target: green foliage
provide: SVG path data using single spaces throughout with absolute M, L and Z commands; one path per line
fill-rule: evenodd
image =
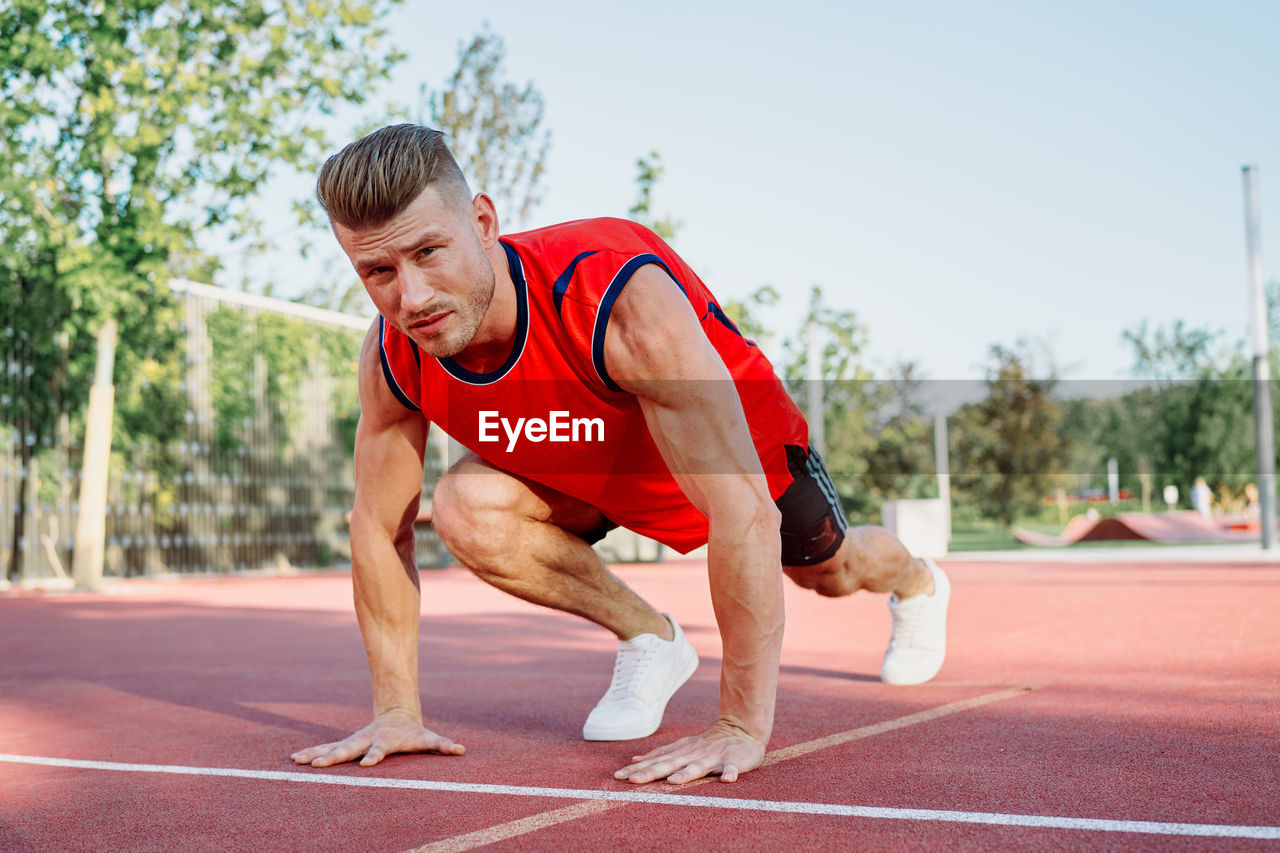
M 933 425 L 923 406 L 925 381 L 919 376 L 919 367 L 914 363 L 908 362 L 897 365 L 890 379 L 876 383 L 876 403 L 871 428 L 874 443 L 865 453 L 869 467 L 863 481 L 867 492 L 875 501 L 877 510 L 880 501 L 887 499 L 910 499 L 937 496 L 936 465 L 933 456 Z
M 809 357 L 808 334 L 817 334 L 821 342 L 819 349 L 820 363 L 818 373 L 825 380 L 864 379 L 870 376 L 861 365 L 860 357 L 867 340 L 867 331 L 852 310 L 828 307 L 821 286 L 813 285 L 810 289 L 808 308 L 797 332 L 783 341 L 783 378 L 796 387 L 809 376 Z
M 8 248 L 0 265 L 0 310 L 9 321 L 4 348 L 20 349 L 40 380 L 10 405 L 30 408 L 36 429 L 47 423 L 48 387 L 60 375 L 68 387 L 82 391 L 92 367 L 92 335 L 108 316 L 121 320 L 117 375 L 127 385 L 121 401 L 155 402 L 145 387 L 163 348 L 177 344 L 162 287 L 166 276 L 211 268 L 195 247 L 198 232 L 225 225 L 236 235 L 253 231 L 248 203 L 274 167 L 312 168 L 328 146 L 313 118 L 343 102 L 361 103 L 398 58 L 383 48 L 384 31 L 376 22 L 390 4 L 385 0 L 283 0 L 89 3 L 75 0 L 24 0 L 0 11 L 0 196 L 0 238 Z M 170 426 L 124 406 L 120 415 L 133 427 L 153 436 Z M 59 332 L 67 332 L 72 344 L 64 358 L 50 340 Z
M 1063 414 L 1051 395 L 1058 381 L 1052 374 L 1042 379 L 1035 378 L 1033 364 L 1024 344 L 1014 349 L 992 345 L 986 381 L 987 397 L 980 402 L 963 406 L 952 419 L 956 464 L 953 468 L 953 485 L 960 499 L 971 501 L 981 513 L 1007 526 L 1020 516 L 1039 512 L 1043 498 L 1059 480 L 1066 451 L 1058 428 Z
M 772 310 L 782 297 L 772 285 L 766 284 L 760 286 L 743 300 L 729 300 L 722 303 L 723 310 L 730 317 L 746 339 L 756 342 L 761 349 L 767 352 L 774 334 L 766 325 L 761 315 Z
M 1108 458 L 1116 458 L 1121 487 L 1141 495 L 1145 478 L 1153 505 L 1162 506 L 1160 492 L 1166 484 L 1178 486 L 1182 506 L 1189 506 L 1189 489 L 1197 476 L 1205 476 L 1218 492 L 1242 491 L 1244 483 L 1255 479 L 1252 391 L 1249 366 L 1239 353 L 1231 354 L 1220 332 L 1178 320 L 1166 326 L 1150 326 L 1146 321 L 1122 333 L 1133 352 L 1135 375 L 1153 380 L 1151 385 L 1113 397 L 1075 400 L 1066 404 L 1062 430 L 1072 449 L 1068 470 L 1081 473 L 1086 482 L 1090 474 L 1105 471 Z M 1277 318 L 1275 309 L 1280 291 L 1273 282 L 1269 291 L 1273 327 Z
M 658 218 L 654 215 L 652 208 L 653 189 L 665 171 L 660 153 L 653 151 L 646 156 L 641 156 L 636 162 L 637 174 L 636 178 L 637 190 L 637 200 L 628 211 L 629 216 L 635 221 L 648 227 L 664 240 L 670 242 L 674 240 L 682 224 L 679 220 L 669 216 Z
M 823 398 L 825 446 L 824 460 L 849 517 L 860 522 L 875 522 L 884 499 L 922 497 L 935 493 L 931 446 L 932 428 L 922 409 L 922 383 L 914 364 L 897 365 L 894 378 L 874 380 L 860 360 L 868 335 L 854 312 L 827 306 L 821 287 L 815 286 L 810 289 L 808 309 L 798 329 L 770 351 L 769 342 L 774 336 L 762 319 L 780 300 L 779 292 L 766 284 L 741 301 L 725 302 L 724 309 L 747 337 L 760 343 L 801 408 L 805 409 L 810 379 L 808 334 L 816 334 L 820 339 L 818 372 Z
M 820 381 L 823 399 L 825 446 L 824 460 L 847 513 L 855 517 L 864 517 L 871 509 L 871 496 L 863 484 L 871 467 L 868 457 L 873 444 L 872 423 L 877 402 L 874 388 L 859 358 L 867 340 L 866 331 L 852 311 L 833 308 L 827 305 L 821 287 L 814 285 L 810 290 L 808 308 L 796 333 L 783 341 L 781 363 L 774 362 L 802 410 L 806 409 L 809 382 Z M 808 339 L 811 334 L 819 337 L 817 379 L 811 379 Z
M 1117 458 L 1121 487 L 1140 493 L 1144 471 L 1149 474 L 1157 505 L 1161 503 L 1158 492 L 1166 485 L 1178 486 L 1182 506 L 1189 506 L 1190 488 L 1196 477 L 1204 476 L 1216 493 L 1229 500 L 1242 494 L 1244 484 L 1256 480 L 1256 439 L 1254 434 L 1252 372 L 1250 362 L 1240 353 L 1225 357 L 1210 350 L 1218 334 L 1180 322 L 1150 330 L 1145 324 L 1124 334 L 1134 349 L 1136 373 L 1155 379 L 1151 385 L 1110 399 L 1076 401 L 1068 405 L 1062 431 L 1073 447 L 1071 471 L 1103 471 L 1108 457 Z M 1272 353 L 1273 371 L 1280 365 L 1280 354 Z M 1280 405 L 1273 390 L 1273 406 Z
M 505 232 L 527 223 L 541 200 L 551 133 L 543 128 L 544 104 L 541 94 L 529 81 L 520 87 L 504 81 L 506 50 L 502 39 L 485 27 L 471 41 L 459 45 L 458 65 L 441 88 L 434 90 L 424 83 L 419 86 L 416 110 L 394 104 L 384 115 L 359 126 L 351 136 L 357 139 L 393 121 L 412 121 L 444 130 L 450 147 L 473 191 L 488 193 L 494 200 Z M 375 312 L 361 283 L 343 259 L 292 301 L 349 314 L 370 315 Z M 327 219 L 321 207 L 310 199 L 293 204 L 299 223 L 327 233 Z M 304 244 L 304 257 L 314 248 L 308 238 Z
M 1192 378 L 1211 371 L 1215 361 L 1214 344 L 1221 338 L 1221 333 L 1202 327 L 1190 328 L 1180 319 L 1168 327 L 1158 326 L 1152 329 L 1146 321 L 1122 333 L 1122 339 L 1131 345 L 1134 351 L 1134 375 L 1159 379 Z
M 1265 287 L 1265 296 L 1268 321 L 1269 342 L 1273 350 L 1280 348 L 1280 280 L 1270 280 Z
M 118 319 L 115 449 L 158 448 L 181 436 L 184 400 L 173 390 L 182 355 L 178 319 L 164 285 L 170 274 L 209 277 L 218 264 L 198 251 L 197 234 L 224 227 L 233 238 L 250 236 L 260 226 L 249 213 L 252 196 L 276 167 L 312 168 L 330 147 L 314 120 L 340 103 L 361 103 L 401 57 L 387 50 L 380 18 L 397 0 L 125 0 L 107 3 L 78 0 L 12 0 L 0 6 L 0 245 L 0 353 L 21 366 L 22 376 L 0 395 L 0 418 L 35 440 L 22 443 L 24 462 L 33 447 L 47 446 L 63 412 L 70 412 L 72 434 L 83 434 L 80 419 L 95 361 L 94 334 L 109 317 Z
M 459 64 L 445 87 L 432 93 L 424 84 L 420 90 L 419 122 L 431 124 L 445 132 L 451 150 L 474 191 L 488 193 L 494 200 L 500 216 L 524 224 L 541 200 L 540 192 L 551 134 L 543 128 L 544 102 L 540 92 L 528 81 L 521 87 L 503 80 L 506 51 L 502 39 L 486 27 L 468 43 L 459 47 Z
M 307 382 L 324 382 L 342 433 L 348 440 L 346 453 L 354 450 L 354 429 L 360 413 L 354 371 L 361 335 L 353 330 L 329 327 L 280 314 L 262 313 L 249 317 L 240 309 L 227 307 L 209 312 L 206 322 L 210 343 L 210 397 L 217 452 L 229 457 L 244 450 L 259 430 L 271 429 L 270 443 L 287 449 L 306 416 L 299 391 Z

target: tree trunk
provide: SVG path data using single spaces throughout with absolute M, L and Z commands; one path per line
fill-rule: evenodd
M 26 506 L 27 482 L 30 475 L 30 464 L 32 456 L 32 450 L 25 440 L 25 432 L 18 435 L 20 480 L 17 491 L 18 498 L 15 503 L 13 537 L 13 546 L 10 551 L 7 577 L 12 582 L 17 582 L 21 575 L 21 550 L 18 545 L 19 539 L 23 533 L 26 521 Z M 28 542 L 25 547 L 32 548 L 32 543 Z

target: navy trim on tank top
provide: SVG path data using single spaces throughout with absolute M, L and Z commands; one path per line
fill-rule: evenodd
M 736 334 L 741 338 L 747 346 L 756 347 L 756 345 L 753 341 L 747 340 L 735 323 L 728 317 L 716 303 L 712 302 L 708 302 L 707 307 L 707 311 L 701 319 L 705 319 L 708 315 L 712 316 L 728 329 Z
M 599 304 L 592 335 L 592 361 L 598 376 L 607 388 L 620 393 L 625 391 L 609 377 L 604 362 L 604 349 L 605 333 L 613 305 L 625 285 L 640 267 L 650 264 L 657 264 L 667 273 L 687 297 L 687 290 L 668 266 L 661 258 L 653 254 L 642 254 L 629 259 L 617 272 L 605 292 Z
M 391 368 L 385 348 L 385 340 L 384 335 L 386 322 L 384 317 L 379 316 L 379 356 L 385 380 L 389 388 L 400 403 L 412 411 L 421 413 L 421 409 L 416 405 L 412 401 L 400 386 Z M 417 348 L 415 343 L 414 348 L 415 359 L 418 358 Z
M 517 315 L 515 340 L 511 353 L 503 364 L 493 371 L 486 373 L 479 373 L 466 369 L 451 358 L 436 358 L 441 367 L 453 377 L 468 384 L 477 385 L 491 384 L 503 378 L 516 365 L 524 350 L 527 342 L 529 326 L 529 311 L 527 285 L 523 272 L 522 263 L 515 249 L 500 240 L 507 257 L 511 277 L 516 291 L 517 301 Z
M 553 287 L 553 298 L 554 306 L 557 316 L 561 316 L 561 305 L 577 265 L 586 258 L 596 253 L 599 250 L 591 250 L 581 253 L 575 257 L 555 281 Z

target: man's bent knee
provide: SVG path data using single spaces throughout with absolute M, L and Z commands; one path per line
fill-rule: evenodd
M 807 567 L 784 567 L 785 574 L 801 588 L 812 590 L 825 597 L 841 597 L 849 595 L 862 588 L 860 583 L 848 573 L 833 569 L 823 570 L 815 566 Z
M 525 488 L 518 480 L 486 466 L 464 461 L 450 469 L 436 485 L 433 496 L 433 525 L 443 544 L 453 556 L 473 571 L 495 571 L 505 563 L 504 555 L 509 559 L 521 519 L 521 490 Z
M 825 597 L 840 597 L 849 595 L 863 588 L 862 579 L 856 567 L 852 552 L 855 545 L 851 538 L 846 537 L 834 555 L 821 562 L 804 566 L 783 566 L 784 573 L 801 588 L 812 590 Z

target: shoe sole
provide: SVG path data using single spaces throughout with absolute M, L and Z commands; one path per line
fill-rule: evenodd
M 681 667 L 669 683 L 665 698 L 657 709 L 656 718 L 651 724 L 647 723 L 644 727 L 588 727 L 584 725 L 583 738 L 587 741 L 620 741 L 640 739 L 650 736 L 661 726 L 666 707 L 670 700 L 679 689 L 695 672 L 699 664 L 697 653 L 686 639 L 683 651 Z

